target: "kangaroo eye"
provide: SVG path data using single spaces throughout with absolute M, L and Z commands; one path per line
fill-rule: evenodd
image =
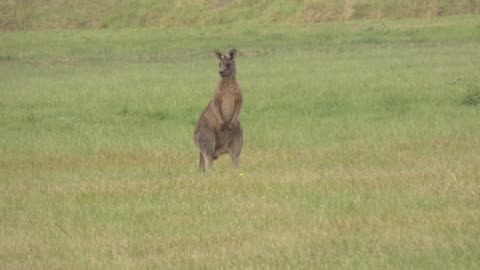
M 228 68 L 232 65 L 229 63 L 225 66 Z

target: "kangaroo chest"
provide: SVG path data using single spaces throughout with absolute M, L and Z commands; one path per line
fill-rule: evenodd
M 231 121 L 233 117 L 235 109 L 236 103 L 236 95 L 232 93 L 226 93 L 222 95 L 221 100 L 220 112 L 224 121 L 227 122 Z

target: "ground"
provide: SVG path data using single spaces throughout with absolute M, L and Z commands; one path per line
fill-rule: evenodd
M 241 268 L 348 269 L 395 268 L 476 269 L 480 267 L 480 86 L 479 81 L 480 21 L 477 15 L 438 18 L 368 21 L 306 25 L 218 26 L 165 29 L 151 28 L 0 33 L 0 250 L 0 269 L 44 269 Z M 213 93 L 218 77 L 213 48 L 224 50 L 238 48 L 237 73 L 245 100 L 241 118 L 246 137 L 239 170 L 232 170 L 228 156 L 221 157 L 207 175 L 198 172 L 198 153 L 192 141 L 194 124 Z

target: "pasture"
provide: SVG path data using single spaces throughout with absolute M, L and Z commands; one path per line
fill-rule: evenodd
M 296 24 L 207 26 L 203 27 L 83 30 L 0 33 L 0 269 L 192 269 L 244 268 L 267 269 L 478 269 L 480 265 L 480 16 L 454 16 L 428 19 L 371 20 L 315 25 Z M 237 75 L 245 100 L 240 118 L 246 137 L 239 170 L 232 170 L 227 155 L 214 162 L 214 170 L 204 175 L 198 171 L 198 153 L 192 141 L 193 126 L 211 97 L 218 80 L 217 61 L 212 53 L 214 49 L 238 48 Z

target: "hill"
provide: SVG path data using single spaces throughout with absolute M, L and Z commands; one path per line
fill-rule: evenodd
M 48 0 L 16 1 L 7 0 L 0 2 L 0 31 L 44 30 L 65 29 L 85 29 L 147 27 L 198 26 L 228 24 L 250 24 L 259 23 L 263 24 L 282 23 L 314 23 L 332 21 L 343 21 L 357 19 L 403 18 L 408 17 L 428 17 L 465 14 L 480 14 L 480 3 L 476 0 L 408 0 L 404 1 L 386 0 L 311 0 L 299 1 L 205 0 L 186 1 L 182 0 L 159 1 L 149 0 L 116 0 L 102 1 L 86 0 L 82 1 Z

